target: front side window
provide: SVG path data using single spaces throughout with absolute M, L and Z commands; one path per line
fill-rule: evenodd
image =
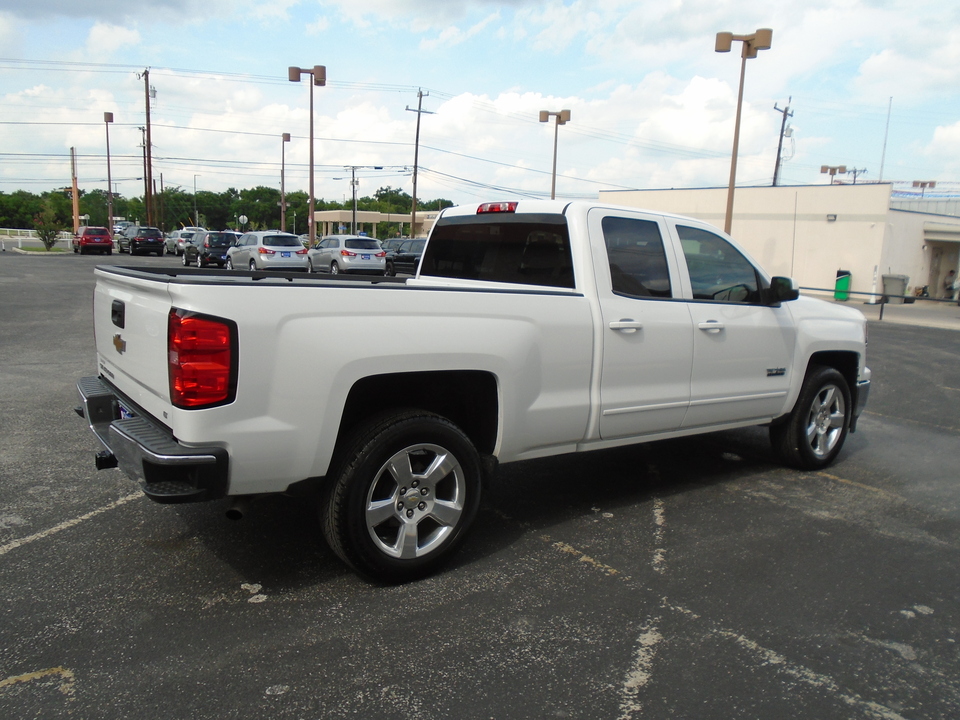
M 661 234 L 657 223 L 653 221 L 611 216 L 605 216 L 601 224 L 610 270 L 613 293 L 634 297 L 671 297 L 672 293 L 666 257 Z
M 694 299 L 715 301 L 753 304 L 760 302 L 761 278 L 752 264 L 725 239 L 711 232 L 698 228 L 676 225 L 690 276 Z

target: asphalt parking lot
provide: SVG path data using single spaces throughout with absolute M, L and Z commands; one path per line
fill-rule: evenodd
M 324 545 L 312 506 L 279 496 L 255 503 L 242 522 L 225 520 L 226 501 L 182 506 L 154 505 L 119 470 L 95 471 L 96 439 L 74 412 L 76 378 L 96 373 L 90 314 L 96 264 L 176 265 L 177 257 L 31 257 L 6 251 L 0 262 L 0 718 L 775 718 L 944 720 L 960 713 L 960 330 L 872 321 L 868 356 L 875 380 L 867 411 L 836 464 L 824 473 L 801 473 L 774 464 L 763 428 L 506 466 L 490 487 L 473 532 L 452 566 L 435 577 L 399 587 L 374 587 L 348 572 Z

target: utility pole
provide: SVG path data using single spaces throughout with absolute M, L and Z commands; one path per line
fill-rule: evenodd
M 856 184 L 858 175 L 866 174 L 869 171 L 865 168 L 861 169 L 851 169 L 846 172 L 853 175 L 853 180 L 852 184 Z
M 406 110 L 417 113 L 417 117 L 415 141 L 415 158 L 413 174 L 413 190 L 412 201 L 411 224 L 411 237 L 416 237 L 417 186 L 420 122 L 422 114 L 435 114 L 430 111 L 426 111 L 422 109 L 422 99 L 430 93 L 424 93 L 422 89 L 418 89 L 418 106 L 415 111 L 407 105 Z
M 138 222 L 143 222 L 149 225 L 146 213 L 146 205 L 149 192 L 147 169 L 147 152 L 146 127 L 140 127 L 142 137 L 143 171 L 144 191 L 144 205 L 145 213 L 144 220 L 138 220 Z
M 79 197 L 77 171 L 76 152 L 75 147 L 71 147 L 71 162 L 72 184 L 72 201 L 73 223 L 73 229 L 74 235 L 79 231 Z
M 780 109 L 775 103 L 774 110 L 783 114 L 777 153 L 772 186 L 777 186 L 779 182 L 779 178 L 781 167 L 782 145 L 788 117 L 793 117 L 793 113 L 790 109 L 789 103 L 792 101 L 792 96 L 790 96 L 786 108 Z
M 149 80 L 149 67 L 142 74 L 145 84 L 145 104 L 146 118 L 145 143 L 145 191 L 144 202 L 147 225 L 153 225 L 152 192 L 153 187 L 152 172 L 152 151 L 150 109 L 151 94 L 155 95 L 155 91 L 150 87 Z

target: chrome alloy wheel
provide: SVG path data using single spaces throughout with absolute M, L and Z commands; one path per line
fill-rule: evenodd
M 431 444 L 415 444 L 407 447 L 390 457 L 379 470 L 367 494 L 364 514 L 367 530 L 376 547 L 386 555 L 403 560 L 424 556 L 440 545 L 457 527 L 464 512 L 464 500 L 466 493 L 466 480 L 464 471 L 456 457 L 443 447 Z
M 821 388 L 811 405 L 806 424 L 805 434 L 808 445 L 815 456 L 819 458 L 825 457 L 832 451 L 842 437 L 846 416 L 844 396 L 839 387 L 833 384 L 828 384 Z

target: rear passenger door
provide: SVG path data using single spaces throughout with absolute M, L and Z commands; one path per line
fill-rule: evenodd
M 655 215 L 597 208 L 589 211 L 588 221 L 602 320 L 602 358 L 599 431 L 603 440 L 679 429 L 689 402 L 693 346 L 693 331 L 687 304 L 679 295 L 679 262 L 670 243 L 663 243 L 669 236 L 664 219 Z
M 750 260 L 724 237 L 710 229 L 676 220 L 670 223 L 680 243 L 689 280 L 689 308 L 692 322 L 694 343 L 690 406 L 683 423 L 684 428 L 740 421 L 761 420 L 775 416 L 782 410 L 790 386 L 795 344 L 795 330 L 787 307 L 772 307 L 762 304 L 760 295 L 767 282 Z

